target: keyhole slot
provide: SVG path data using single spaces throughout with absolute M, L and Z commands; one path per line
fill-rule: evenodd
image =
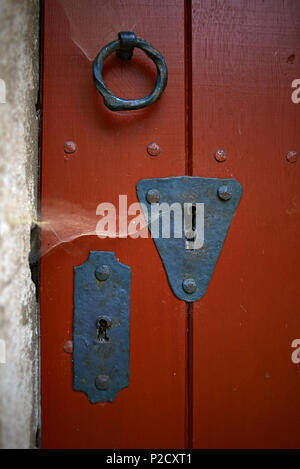
M 196 215 L 197 213 L 196 204 L 191 204 L 186 214 L 185 225 L 185 236 L 188 241 L 194 241 L 196 237 Z
M 194 240 L 196 236 L 195 230 L 196 232 L 196 206 L 194 203 L 191 208 L 192 214 L 192 230 L 195 234 L 194 235 Z
M 110 328 L 110 324 L 109 321 L 104 318 L 100 318 L 97 322 L 97 338 L 99 342 L 107 342 L 110 340 L 108 335 L 107 334 L 108 329 Z
M 188 250 L 195 250 L 199 249 L 203 246 L 204 242 L 204 203 L 192 203 L 190 204 L 184 204 L 184 222 L 185 244 L 185 248 Z

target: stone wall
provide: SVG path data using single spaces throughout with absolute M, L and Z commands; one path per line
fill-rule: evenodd
M 38 141 L 38 129 L 39 125 L 36 107 L 38 94 L 39 56 L 39 0 L 0 0 L 0 7 L 0 448 L 24 448 L 35 447 L 38 424 L 38 310 L 36 298 L 35 285 L 32 280 L 29 262 L 30 244 L 30 232 L 37 219 Z

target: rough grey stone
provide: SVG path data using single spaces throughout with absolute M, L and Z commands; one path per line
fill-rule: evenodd
M 1 0 L 0 5 L 0 197 L 0 341 L 5 344 L 6 354 L 6 363 L 0 363 L 0 448 L 26 448 L 35 447 L 35 436 L 38 425 L 38 311 L 28 258 L 30 250 L 30 229 L 37 219 L 38 132 L 38 121 L 36 115 L 36 104 L 38 92 L 39 14 L 39 0 Z

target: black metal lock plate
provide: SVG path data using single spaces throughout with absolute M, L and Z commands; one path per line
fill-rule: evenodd
M 192 302 L 201 298 L 206 291 L 213 273 L 230 225 L 240 200 L 242 192 L 242 188 L 238 181 L 231 179 L 219 179 L 183 176 L 166 178 L 141 180 L 137 185 L 137 193 L 151 233 L 167 274 L 169 283 L 175 295 L 182 300 Z M 184 220 L 182 220 L 182 229 L 178 236 L 164 237 L 161 229 L 159 236 L 155 236 L 154 232 L 157 227 L 157 222 L 161 221 L 173 204 L 179 204 L 181 208 L 186 204 L 197 207 L 197 203 L 203 210 L 203 241 L 198 248 L 193 248 L 196 244 L 188 238 L 187 233 L 184 229 Z M 157 217 L 153 219 L 149 215 L 152 205 L 158 205 Z M 185 213 L 182 209 L 182 219 Z
M 129 385 L 129 332 L 130 310 L 130 282 L 131 272 L 129 267 L 120 263 L 113 252 L 95 252 L 91 252 L 86 262 L 80 266 L 74 268 L 75 275 L 74 284 L 74 322 L 73 335 L 74 349 L 73 353 L 74 371 L 74 390 L 85 392 L 92 403 L 114 401 L 116 394 L 122 389 Z

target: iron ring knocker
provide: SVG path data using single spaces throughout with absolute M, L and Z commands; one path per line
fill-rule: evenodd
M 102 49 L 93 62 L 93 70 L 95 86 L 103 98 L 104 103 L 110 110 L 114 111 L 135 110 L 147 107 L 154 103 L 159 99 L 167 84 L 168 78 L 168 71 L 166 63 L 159 51 L 146 41 L 138 37 L 132 32 L 118 32 L 119 39 L 108 44 Z M 132 57 L 134 47 L 140 48 L 152 59 L 156 66 L 157 70 L 157 78 L 155 87 L 151 94 L 141 99 L 123 99 L 116 96 L 108 89 L 103 79 L 102 74 L 103 65 L 106 58 L 111 54 L 116 52 L 117 57 L 125 61 L 129 61 Z

